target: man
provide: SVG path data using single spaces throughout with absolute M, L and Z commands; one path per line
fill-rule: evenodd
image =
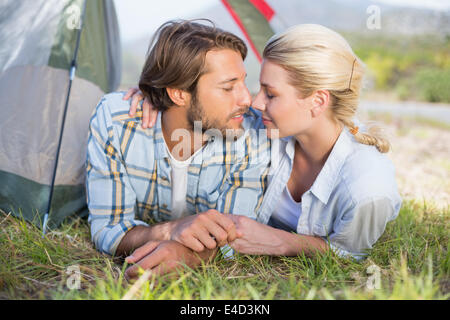
M 238 238 L 234 223 L 227 214 L 237 214 L 255 218 L 264 192 L 270 157 L 270 142 L 261 143 L 252 128 L 258 128 L 258 119 L 250 109 L 251 97 L 244 83 L 246 74 L 243 62 L 248 51 L 242 40 L 232 34 L 207 26 L 192 22 L 169 22 L 159 28 L 153 46 L 147 57 L 140 81 L 140 89 L 160 112 L 154 128 L 144 129 L 139 124 L 141 118 L 128 116 L 129 103 L 123 100 L 123 93 L 106 94 L 98 105 L 90 123 L 87 159 L 87 194 L 92 238 L 98 250 L 121 257 L 131 254 L 126 261 L 137 264 L 127 269 L 126 276 L 135 278 L 140 267 L 158 274 L 172 270 L 181 262 L 194 266 L 215 256 L 217 249 Z M 233 138 L 222 138 L 223 133 Z

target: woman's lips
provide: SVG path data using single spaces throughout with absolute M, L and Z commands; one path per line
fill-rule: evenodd
M 265 117 L 262 117 L 263 124 L 265 125 L 271 123 L 273 122 L 269 119 Z

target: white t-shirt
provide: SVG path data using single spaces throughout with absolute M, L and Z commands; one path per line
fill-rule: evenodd
M 168 150 L 169 156 L 170 156 L 172 188 L 172 206 L 171 215 L 175 218 L 181 217 L 185 214 L 186 208 L 187 181 L 188 168 L 192 160 L 192 155 L 188 160 L 182 161 L 176 160 Z
M 299 218 L 302 211 L 302 202 L 296 202 L 292 197 L 286 185 L 281 195 L 281 199 L 278 203 L 278 205 L 273 212 L 271 218 L 271 224 L 279 228 L 289 231 L 296 231 Z
M 188 178 L 188 169 L 195 155 L 203 149 L 201 148 L 198 150 L 190 157 L 186 160 L 182 161 L 175 159 L 169 150 L 166 143 L 165 145 L 170 158 L 171 173 L 172 187 L 172 206 L 171 214 L 174 219 L 179 218 L 187 214 L 186 209 L 187 182 Z

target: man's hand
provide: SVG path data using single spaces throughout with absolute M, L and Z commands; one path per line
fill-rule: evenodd
M 212 249 L 223 246 L 227 243 L 234 241 L 237 237 L 236 228 L 231 218 L 232 214 L 222 214 L 215 210 L 212 209 L 205 212 L 197 214 L 178 220 L 172 222 L 171 233 L 170 239 L 177 241 L 189 248 L 197 252 L 202 252 L 205 248 Z
M 155 125 L 158 113 L 158 110 L 154 109 L 152 104 L 148 99 L 144 97 L 143 93 L 138 89 L 140 88 L 135 87 L 128 90 L 126 94 L 123 98 L 123 100 L 127 100 L 132 98 L 129 114 L 130 116 L 134 116 L 140 101 L 144 100 L 142 107 L 143 116 L 142 119 L 142 128 L 150 128 Z
M 127 232 L 119 244 L 116 250 L 116 256 L 121 256 L 126 255 L 143 246 L 150 241 L 155 241 L 174 240 L 197 252 L 203 252 L 205 248 L 212 249 L 223 246 L 227 243 L 234 241 L 237 237 L 236 228 L 230 214 L 222 214 L 215 210 L 208 210 L 208 211 L 183 218 L 158 224 L 151 226 L 136 226 Z
M 150 270 L 151 274 L 160 275 L 171 272 L 181 267 L 185 264 L 190 267 L 194 267 L 200 264 L 202 260 L 207 260 L 214 257 L 218 250 L 209 250 L 199 255 L 176 241 L 168 240 L 170 241 L 150 241 L 136 250 L 132 255 L 126 258 L 127 263 L 134 263 L 134 265 L 127 268 L 125 272 L 125 278 L 130 279 L 137 277 L 141 268 L 145 270 Z

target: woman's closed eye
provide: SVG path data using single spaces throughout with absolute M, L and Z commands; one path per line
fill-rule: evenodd
M 272 94 L 271 94 L 266 90 L 264 90 L 264 92 L 266 96 L 269 100 L 274 98 L 276 96 Z

